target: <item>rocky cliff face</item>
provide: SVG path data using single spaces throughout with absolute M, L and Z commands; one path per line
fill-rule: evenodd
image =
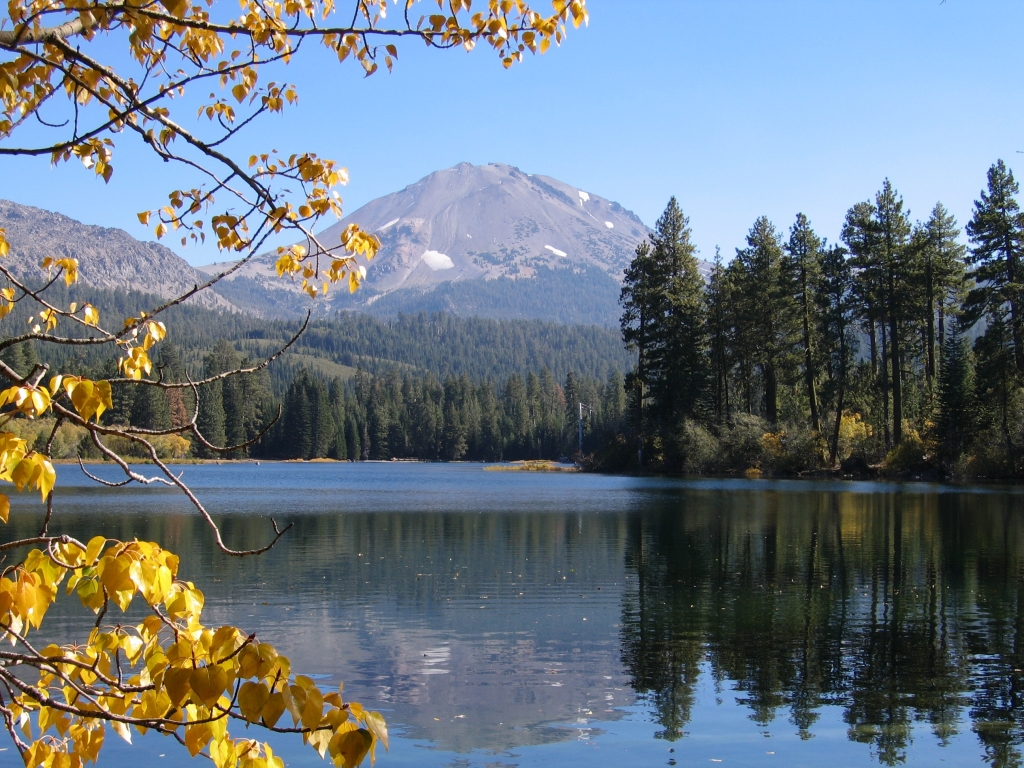
M 17 276 L 37 285 L 45 278 L 39 265 L 46 256 L 59 258 L 72 257 L 79 260 L 79 279 L 81 283 L 102 288 L 146 291 L 167 298 L 177 296 L 209 278 L 169 249 L 156 243 L 138 241 L 123 230 L 86 225 L 64 215 L 0 199 L 0 227 L 4 228 L 12 251 L 7 263 Z M 211 291 L 204 291 L 191 301 L 210 308 L 236 309 L 228 300 Z

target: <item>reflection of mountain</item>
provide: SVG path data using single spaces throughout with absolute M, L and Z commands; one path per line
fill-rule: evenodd
M 74 498 L 80 513 L 69 528 L 160 540 L 183 555 L 182 572 L 195 580 L 208 596 L 207 620 L 214 625 L 229 621 L 254 628 L 291 658 L 295 669 L 318 675 L 327 686 L 344 681 L 346 697 L 381 710 L 406 737 L 424 739 L 443 749 L 499 751 L 596 735 L 603 721 L 615 720 L 636 701 L 619 664 L 618 628 L 622 575 L 620 520 L 612 516 L 587 522 L 581 531 L 579 516 L 565 512 L 514 512 L 507 494 L 497 496 L 498 511 L 483 517 L 455 499 L 451 485 L 431 492 L 413 487 L 399 500 L 394 482 L 369 495 L 347 494 L 332 481 L 321 487 L 261 489 L 259 504 L 288 515 L 290 507 L 311 511 L 296 517 L 286 545 L 256 560 L 230 561 L 213 553 L 202 525 L 183 510 L 175 494 L 145 491 L 118 495 L 90 490 Z M 232 468 L 252 472 L 346 472 L 419 470 L 425 466 L 266 465 Z M 225 535 L 233 542 L 263 539 L 267 531 L 250 516 L 230 515 L 224 518 Z M 228 481 L 222 488 L 199 490 L 205 501 L 218 510 L 254 503 Z M 158 511 L 132 525 L 115 513 L 135 507 Z M 391 513 L 358 511 L 385 498 L 403 511 Z M 416 512 L 430 503 L 455 509 L 445 514 Z M 487 477 L 478 466 L 464 468 L 469 478 Z M 14 526 L 29 524 L 19 516 Z M 578 728 L 551 727 L 578 723 Z
M 831 739 L 817 721 L 846 721 L 847 737 L 886 765 L 916 757 L 911 741 L 949 744 L 950 765 L 979 744 L 993 767 L 1019 766 L 1024 729 L 1024 533 L 1019 492 L 938 493 L 928 487 L 720 481 L 691 483 L 584 476 L 523 477 L 521 473 L 485 473 L 473 466 L 265 465 L 261 467 L 187 467 L 186 474 L 222 521 L 228 542 L 247 547 L 264 543 L 268 522 L 250 513 L 255 508 L 297 522 L 284 545 L 261 558 L 239 561 L 214 555 L 206 531 L 174 493 L 157 490 L 59 490 L 58 501 L 76 507 L 62 531 L 160 539 L 183 556 L 182 573 L 197 580 L 209 597 L 208 619 L 254 627 L 292 657 L 297 669 L 346 680 L 346 695 L 384 710 L 396 729 L 446 750 L 499 750 L 575 737 L 577 730 L 549 727 L 581 721 L 580 728 L 598 728 L 641 695 L 678 754 L 694 742 L 685 734 L 714 708 L 696 695 L 700 686 L 731 688 L 751 716 L 750 730 L 793 730 L 805 738 Z M 17 499 L 10 534 L 37 529 Z M 77 610 L 76 632 L 91 624 Z

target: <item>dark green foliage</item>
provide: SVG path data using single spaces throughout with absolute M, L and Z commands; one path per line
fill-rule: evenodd
M 658 285 L 654 308 L 657 318 L 649 366 L 649 375 L 655 411 L 658 418 L 669 423 L 696 416 L 705 392 L 706 371 L 705 338 L 706 329 L 702 296 L 703 286 L 697 267 L 696 250 L 690 240 L 691 229 L 676 200 L 672 198 L 656 225 L 651 238 L 651 255 Z
M 758 218 L 732 262 L 726 266 L 718 255 L 703 290 L 701 309 L 689 325 L 673 325 L 666 253 L 688 250 L 689 232 L 685 219 L 672 200 L 650 245 L 642 244 L 624 279 L 622 337 L 638 358 L 626 384 L 627 420 L 654 468 L 686 472 L 767 471 L 789 473 L 841 467 L 858 472 L 954 472 L 1006 476 L 1024 472 L 1024 396 L 1016 363 L 1015 304 L 1020 286 L 1017 250 L 1024 221 L 1015 202 L 1016 184 L 1002 163 L 994 165 L 971 226 L 975 272 L 965 275 L 965 253 L 956 221 L 939 202 L 925 222 L 912 225 L 903 201 L 887 179 L 873 199 L 849 208 L 841 235 L 846 247 L 831 246 L 818 237 L 804 216 L 798 215 L 785 245 L 770 220 Z M 693 379 L 698 408 L 688 411 L 662 405 L 679 402 L 688 379 L 672 366 L 684 356 L 688 339 L 694 339 L 703 379 Z M 607 467 L 633 467 L 626 433 L 607 437 L 598 459 Z M 984 317 L 987 327 L 973 349 L 949 328 L 960 327 L 963 316 L 969 326 Z M 977 281 L 963 308 L 971 277 Z
M 845 249 L 840 246 L 831 246 L 822 250 L 815 294 L 816 334 L 820 345 L 816 355 L 826 376 L 821 389 L 823 406 L 831 406 L 833 420 L 829 448 L 829 466 L 836 466 L 842 415 L 845 410 L 850 371 L 857 345 L 857 339 L 853 332 L 856 307 L 853 294 L 853 271 Z
M 972 246 L 969 263 L 974 266 L 972 276 L 976 284 L 967 299 L 967 322 L 972 325 L 984 316 L 998 315 L 1007 312 L 1007 321 L 1013 342 L 1015 367 L 1018 373 L 1024 373 L 1024 275 L 1022 261 L 1024 257 L 1024 220 L 1016 196 L 1020 189 L 1011 172 L 1000 159 L 989 169 L 987 190 L 982 191 L 980 200 L 976 201 L 973 217 L 966 227 Z
M 656 224 L 649 243 L 639 245 L 634 260 L 626 271 L 620 301 L 623 307 L 620 325 L 627 348 L 637 352 L 638 363 L 626 382 L 633 391 L 637 406 L 637 423 L 641 456 L 645 439 L 642 428 L 649 402 L 651 416 L 664 432 L 682 419 L 695 417 L 705 399 L 707 370 L 703 288 L 688 221 L 673 197 Z
M 548 370 L 529 374 L 526 381 L 516 373 L 500 386 L 490 381 L 474 382 L 466 376 L 450 377 L 443 381 L 394 369 L 377 378 L 362 371 L 346 382 L 336 379 L 328 384 L 306 371 L 299 371 L 284 397 L 282 419 L 253 450 L 253 454 L 272 458 L 397 459 L 493 461 L 523 459 L 554 459 L 566 454 L 568 444 L 575 446 L 576 420 L 568 430 L 566 420 L 568 409 L 564 391 Z M 573 377 L 577 393 L 587 398 L 594 410 L 586 431 L 585 449 L 594 450 L 597 440 L 622 429 L 623 394 L 621 373 L 614 372 L 606 383 Z
M 777 424 L 779 419 L 779 385 L 792 380 L 796 367 L 795 347 L 799 334 L 799 307 L 795 297 L 792 265 L 785 257 L 778 233 L 767 217 L 759 217 L 747 235 L 747 248 L 737 250 L 736 257 L 729 267 L 735 317 L 735 337 L 741 341 L 743 357 L 757 367 L 760 379 L 764 416 L 771 425 Z M 754 384 L 749 379 L 745 385 L 748 392 L 746 402 L 748 412 L 754 411 L 751 393 Z M 752 378 L 753 371 L 745 371 L 746 376 Z
M 799 316 L 804 375 L 806 390 L 805 394 L 809 406 L 812 431 L 819 432 L 821 428 L 816 383 L 818 377 L 815 333 L 815 285 L 820 280 L 821 241 L 812 229 L 806 216 L 800 213 L 792 227 L 786 248 L 787 258 L 787 268 L 791 276 Z
M 935 430 L 940 437 L 939 452 L 944 462 L 953 463 L 970 447 L 975 431 L 977 412 L 974 383 L 974 367 L 968 342 L 957 331 L 948 336 L 943 347 L 942 364 L 938 382 L 938 418 Z

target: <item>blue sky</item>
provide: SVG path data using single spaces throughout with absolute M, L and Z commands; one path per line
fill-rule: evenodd
M 351 65 L 340 66 L 321 54 L 298 58 L 282 75 L 299 85 L 301 105 L 284 116 L 268 117 L 238 143 L 242 156 L 257 147 L 315 151 L 347 165 L 352 180 L 343 193 L 347 211 L 461 161 L 510 163 L 529 173 L 545 174 L 619 202 L 652 225 L 672 194 L 687 212 L 701 255 L 710 259 L 717 243 L 729 259 L 758 215 L 767 215 L 781 228 L 788 228 L 798 211 L 806 213 L 820 234 L 835 240 L 847 207 L 872 195 L 889 176 L 916 218 L 924 219 L 939 199 L 965 224 L 990 164 L 1000 157 L 1024 175 L 1024 103 L 1020 89 L 1024 4 L 1016 0 L 760 0 L 589 0 L 590 28 L 572 31 L 563 46 L 506 71 L 488 50 L 438 52 L 406 44 L 393 74 L 382 72 L 366 79 Z M 3 160 L 0 197 L 61 212 L 88 223 L 120 227 L 143 239 L 152 237 L 135 219 L 135 211 L 160 205 L 177 180 L 164 177 L 167 168 L 122 140 L 112 182 L 106 186 L 78 166 L 49 167 L 47 160 Z M 177 251 L 196 264 L 220 259 L 216 250 L 191 248 Z

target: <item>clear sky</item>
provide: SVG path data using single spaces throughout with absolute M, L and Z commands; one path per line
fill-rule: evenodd
M 427 51 L 417 43 L 402 47 L 395 71 L 364 79 L 352 64 L 340 66 L 325 56 L 298 57 L 285 73 L 300 89 L 300 108 L 264 119 L 240 141 L 239 153 L 258 147 L 315 151 L 346 164 L 352 180 L 343 193 L 347 211 L 461 161 L 510 163 L 529 173 L 545 174 L 623 204 L 652 226 L 672 194 L 687 212 L 701 256 L 710 259 L 717 244 L 729 259 L 758 215 L 767 215 L 781 228 L 788 228 L 798 211 L 806 213 L 820 234 L 836 240 L 846 209 L 874 194 L 888 176 L 916 218 L 924 219 L 939 199 L 965 224 L 991 164 L 999 158 L 1024 175 L 1024 117 L 1020 65 L 1024 49 L 1024 2 L 1007 0 L 589 0 L 590 28 L 573 30 L 564 46 L 506 71 L 488 50 Z M 145 240 L 153 236 L 137 222 L 134 212 L 163 204 L 174 182 L 161 176 L 167 169 L 124 141 L 109 186 L 77 166 L 49 167 L 47 160 L 0 160 L 0 197 L 61 212 L 88 223 L 120 227 Z M 214 248 L 176 250 L 195 264 L 220 259 Z

